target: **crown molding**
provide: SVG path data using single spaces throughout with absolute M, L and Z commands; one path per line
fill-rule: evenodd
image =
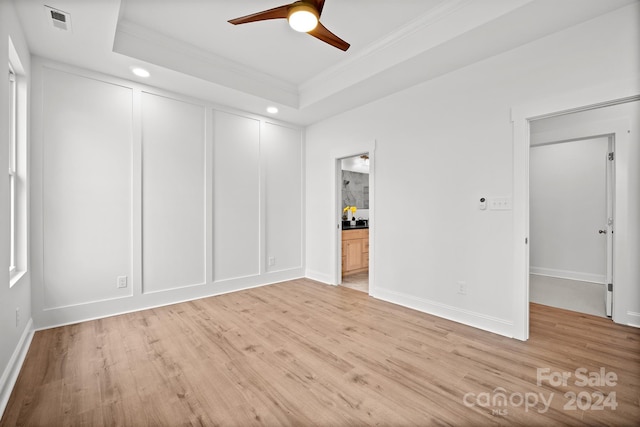
M 443 2 L 435 8 L 416 18 L 384 37 L 368 45 L 348 58 L 329 68 L 316 75 L 299 86 L 300 92 L 303 92 L 319 82 L 333 78 L 341 73 L 343 70 L 360 62 L 364 59 L 381 51 L 385 50 L 426 27 L 443 19 L 471 2 L 473 0 L 454 0 L 451 2 Z M 387 64 L 391 66 L 395 64 Z
M 479 5 L 475 0 L 453 0 L 442 2 L 436 7 L 417 17 L 399 29 L 356 52 L 343 61 L 323 71 L 298 86 L 192 45 L 167 36 L 125 19 L 119 19 L 114 40 L 113 51 L 177 71 L 296 109 L 304 109 L 348 88 L 362 84 L 376 75 L 386 72 L 452 39 L 478 27 L 533 0 L 516 0 Z
M 388 36 L 368 46 L 356 55 L 322 72 L 300 85 L 300 107 L 304 108 L 320 101 L 334 94 L 398 67 L 450 41 L 482 26 L 535 0 L 518 0 L 488 3 L 469 0 L 454 0 L 445 3 L 416 18 Z

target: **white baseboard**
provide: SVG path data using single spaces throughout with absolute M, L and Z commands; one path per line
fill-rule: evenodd
M 514 338 L 514 323 L 511 321 L 463 309 L 401 293 L 385 289 L 376 288 L 370 295 L 376 298 L 439 317 L 511 338 Z
M 333 280 L 329 275 L 311 270 L 307 269 L 305 273 L 305 277 L 310 279 L 324 283 L 334 285 Z
M 579 272 L 564 270 L 530 266 L 530 273 L 533 274 L 572 280 L 587 282 L 602 284 L 606 284 L 606 276 L 603 274 L 598 274 Z
M 19 374 L 25 359 L 32 340 L 34 332 L 32 319 L 29 320 L 7 366 L 0 379 L 0 418 L 1 418 L 8 403 L 10 396 Z
M 36 330 L 44 330 L 57 327 L 145 310 L 236 292 L 269 285 L 285 281 L 298 279 L 304 277 L 302 268 L 279 271 L 258 276 L 252 276 L 232 279 L 194 286 L 144 294 L 134 302 L 134 298 L 102 301 L 97 303 L 82 304 L 55 309 L 43 310 L 35 317 Z
M 640 328 L 640 313 L 629 311 L 627 311 L 628 320 L 627 325 L 638 328 Z

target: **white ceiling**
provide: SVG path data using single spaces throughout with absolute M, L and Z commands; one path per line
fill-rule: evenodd
M 285 19 L 273 20 L 235 26 L 225 22 L 230 19 L 286 4 L 288 0 L 218 0 L 214 1 L 196 0 L 181 1 L 180 6 L 176 8 L 177 1 L 158 0 L 122 0 L 120 20 L 169 37 L 192 46 L 209 54 L 219 56 L 274 77 L 293 85 L 300 85 L 324 70 L 339 63 L 351 54 L 380 39 L 442 3 L 446 0 L 413 0 L 393 1 L 371 0 L 327 0 L 320 20 L 332 31 L 353 45 L 351 52 L 345 53 L 305 34 L 292 31 Z M 350 21 L 356 16 L 364 25 L 350 25 Z M 357 10 L 362 10 L 360 17 Z
M 211 102 L 262 115 L 269 104 L 280 108 L 279 119 L 303 125 L 309 124 L 555 32 L 639 0 L 326 0 L 321 20 L 326 27 L 352 45 L 346 53 L 309 36 L 291 30 L 284 19 L 233 26 L 226 20 L 286 4 L 285 0 L 14 0 L 31 50 L 35 55 L 196 97 Z M 43 4 L 71 13 L 72 33 L 53 29 Z M 132 76 L 129 68 L 141 64 L 153 74 L 147 80 Z

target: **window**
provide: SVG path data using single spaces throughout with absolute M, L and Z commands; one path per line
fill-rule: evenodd
M 17 191 L 16 192 L 17 170 L 17 86 L 16 77 L 11 64 L 9 64 L 10 100 L 10 123 L 9 130 L 10 134 L 9 145 L 9 165 L 8 165 L 10 189 L 10 263 L 9 267 L 11 276 L 16 270 L 16 257 L 17 253 L 16 230 Z
M 9 37 L 8 62 L 8 97 L 2 101 L 9 103 L 8 115 L 10 120 L 8 129 L 4 131 L 3 139 L 8 137 L 8 164 L 3 164 L 8 168 L 9 182 L 9 223 L 10 227 L 9 244 L 9 284 L 11 288 L 26 274 L 28 266 L 28 171 L 28 134 L 27 119 L 28 81 L 24 67 L 10 38 Z

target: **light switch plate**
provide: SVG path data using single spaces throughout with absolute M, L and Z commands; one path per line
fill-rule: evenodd
M 490 199 L 489 204 L 490 209 L 493 210 L 510 210 L 512 209 L 512 205 L 511 198 L 505 197 L 501 197 L 503 198 L 494 198 Z

